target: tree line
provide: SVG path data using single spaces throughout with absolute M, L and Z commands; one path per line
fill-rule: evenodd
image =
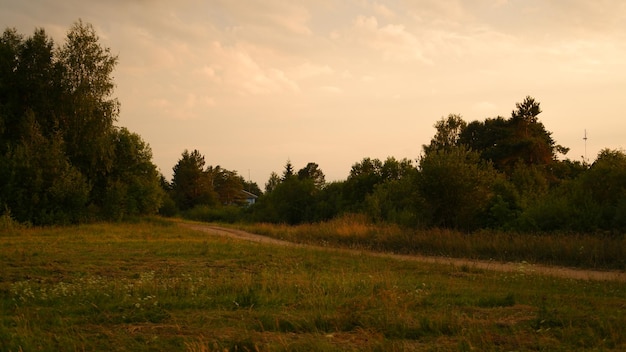
M 310 177 L 292 174 L 292 166 L 288 162 L 281 178 L 274 173 L 266 186 L 267 192 L 247 214 L 254 221 L 266 221 L 296 223 L 322 221 L 347 213 L 364 213 L 374 221 L 391 222 L 406 226 L 427 228 L 440 227 L 469 231 L 487 228 L 514 231 L 623 233 L 626 229 L 626 154 L 620 150 L 603 149 L 593 164 L 563 158 L 569 149 L 556 143 L 537 117 L 541 112 L 540 103 L 528 95 L 522 102 L 517 103 L 509 118 L 499 117 L 466 123 L 461 116 L 452 114 L 435 123 L 436 132 L 429 144 L 423 145 L 423 152 L 417 160 L 388 158 L 384 161 L 367 157 L 353 165 L 347 180 L 326 184 L 312 181 Z
M 353 164 L 346 180 L 327 183 L 321 167 L 313 161 L 297 170 L 288 160 L 281 172 L 271 174 L 262 193 L 258 185 L 225 168 L 208 165 L 199 150 L 184 151 L 174 168 L 171 182 L 156 170 L 149 145 L 138 135 L 115 125 L 121 104 L 113 97 L 114 82 L 112 73 L 118 58 L 102 46 L 92 26 L 79 21 L 69 29 L 64 44 L 57 46 L 41 28 L 27 38 L 13 29 L 6 29 L 0 40 L 0 212 L 18 221 L 36 224 L 58 224 L 102 220 L 118 220 L 147 214 L 180 215 L 203 220 L 272 222 L 295 224 L 328 220 L 349 213 L 365 213 L 371 220 L 421 228 L 440 227 L 471 231 L 487 228 L 513 231 L 620 232 L 626 231 L 626 154 L 620 150 L 602 150 L 593 164 L 565 159 L 568 149 L 556 143 L 539 119 L 541 104 L 529 95 L 516 105 L 510 116 L 467 122 L 459 115 L 452 114 L 436 122 L 436 133 L 416 160 L 389 158 L 385 160 L 366 158 Z M 252 194 L 259 197 L 253 205 L 248 200 Z
M 297 171 L 289 160 L 280 174 L 273 172 L 265 185 L 264 195 L 254 183 L 255 193 L 261 195 L 255 205 L 240 208 L 236 215 L 216 212 L 215 208 L 227 203 L 204 202 L 199 192 L 193 202 L 181 202 L 181 185 L 178 174 L 191 154 L 186 151 L 174 170 L 174 179 L 169 192 L 181 209 L 210 203 L 214 208 L 192 214 L 200 220 L 237 220 L 294 224 L 324 221 L 349 213 L 363 213 L 373 221 L 396 223 L 405 226 L 424 228 L 439 227 L 468 231 L 483 229 L 541 232 L 597 232 L 620 233 L 626 231 L 626 154 L 620 150 L 603 149 L 593 164 L 564 158 L 569 148 L 558 145 L 537 117 L 541 112 L 540 103 L 528 95 L 515 108 L 508 119 L 501 116 L 468 123 L 459 115 L 452 114 L 436 122 L 436 132 L 429 144 L 423 145 L 421 156 L 416 160 L 389 158 L 383 161 L 366 157 L 353 165 L 346 180 L 326 183 L 324 174 L 317 163 L 311 162 Z M 211 174 L 212 166 L 203 171 L 204 159 L 198 151 L 191 153 L 203 163 L 194 163 L 198 181 L 202 174 Z M 244 182 L 242 178 L 237 177 L 240 189 Z

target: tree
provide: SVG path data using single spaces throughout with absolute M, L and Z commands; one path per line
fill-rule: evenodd
M 43 29 L 37 29 L 33 35 L 25 40 L 21 47 L 18 64 L 15 74 L 15 88 L 18 95 L 18 103 L 22 111 L 32 111 L 44 137 L 49 138 L 58 130 L 60 107 L 57 103 L 62 97 L 62 90 L 61 68 L 58 62 L 54 62 L 54 41 L 48 37 Z
M 59 49 L 58 57 L 62 66 L 63 82 L 65 93 L 65 99 L 61 103 L 65 108 L 60 123 L 66 144 L 67 152 L 73 164 L 91 179 L 102 176 L 112 167 L 114 150 L 111 140 L 111 136 L 114 132 L 113 125 L 119 113 L 119 103 L 117 99 L 111 97 L 115 85 L 113 80 L 112 73 L 117 62 L 117 56 L 112 55 L 109 48 L 102 47 L 99 43 L 99 39 L 92 25 L 84 23 L 79 20 L 69 30 L 64 45 Z
M 449 150 L 458 145 L 461 132 L 466 128 L 467 124 L 460 115 L 451 114 L 445 119 L 443 118 L 434 125 L 437 131 L 429 145 L 423 145 L 424 154 L 427 154 L 439 150 Z
M 411 175 L 415 171 L 415 167 L 413 166 L 412 161 L 405 158 L 401 160 L 398 160 L 393 157 L 388 157 L 385 161 L 380 169 L 380 173 L 382 181 L 383 182 L 393 181 L 402 179 L 408 175 Z
M 0 207 L 8 207 L 18 220 L 41 224 L 76 222 L 104 217 L 118 219 L 128 214 L 154 213 L 159 206 L 161 192 L 155 167 L 150 161 L 152 154 L 147 144 L 137 135 L 113 125 L 119 112 L 119 102 L 112 97 L 114 85 L 112 73 L 118 58 L 98 43 L 99 39 L 91 25 L 78 21 L 70 29 L 62 46 L 56 46 L 43 29 L 37 29 L 32 36 L 25 38 L 12 29 L 7 29 L 0 38 L 0 179 Z
M 6 29 L 0 39 L 0 141 L 0 152 L 5 153 L 10 145 L 15 143 L 19 138 L 18 127 L 21 115 L 18 101 L 19 93 L 17 88 L 16 90 L 17 80 L 16 73 L 22 49 L 24 38 L 14 29 Z
M 492 119 L 487 119 L 483 122 L 476 121 L 469 124 L 459 133 L 458 145 L 464 145 L 473 150 L 480 152 L 482 159 L 492 161 L 495 167 L 508 175 L 512 173 L 518 163 L 522 163 L 528 166 L 532 165 L 544 167 L 555 161 L 557 152 L 567 152 L 567 148 L 555 144 L 550 134 L 537 117 L 541 112 L 540 104 L 534 98 L 527 96 L 522 103 L 516 103 L 516 109 L 512 112 L 510 120 L 499 117 Z
M 345 212 L 347 207 L 346 204 L 346 200 L 344 196 L 344 192 L 346 181 L 335 181 L 326 184 L 320 192 L 316 194 L 315 215 L 314 221 L 323 221 L 331 219 Z
M 292 224 L 298 224 L 304 222 L 312 221 L 315 217 L 315 197 L 316 191 L 314 183 L 312 179 L 300 179 L 296 177 L 290 177 L 276 186 L 276 188 L 258 201 L 260 211 L 264 216 L 264 221 L 281 222 Z
M 309 162 L 306 166 L 298 171 L 298 179 L 309 179 L 313 181 L 315 188 L 319 190 L 322 189 L 325 184 L 325 176 L 322 170 L 320 169 L 318 164 L 313 162 Z
M 294 171 L 293 166 L 290 160 L 287 160 L 286 164 L 284 168 L 283 174 L 281 180 L 281 181 L 285 181 L 290 178 L 294 175 Z
M 1 172 L 3 181 L 0 190 L 0 205 L 10 208 L 17 221 L 39 224 L 71 223 L 83 220 L 86 215 L 85 207 L 89 199 L 89 186 L 86 179 L 68 161 L 63 152 L 63 141 L 58 135 L 49 140 L 43 137 L 31 111 L 24 117 L 23 126 L 23 132 L 20 136 L 20 141 L 11 147 L 3 157 L 2 164 L 6 169 Z
M 366 197 L 366 210 L 369 216 L 376 221 L 394 222 L 401 225 L 414 227 L 427 225 L 429 221 L 429 212 L 422 196 L 420 195 L 417 180 L 418 174 L 416 168 L 412 167 L 400 178 L 395 178 L 376 185 L 374 191 Z
M 236 172 L 227 170 L 218 166 L 216 167 L 207 167 L 206 171 L 211 179 L 214 191 L 217 193 L 220 204 L 225 205 L 237 205 L 245 203 L 245 199 L 242 199 L 243 180 Z
M 69 223 L 83 220 L 86 215 L 85 208 L 89 199 L 88 194 L 91 188 L 81 173 L 69 162 L 65 153 L 65 142 L 57 126 L 59 88 L 61 81 L 54 58 L 54 45 L 43 29 L 37 29 L 32 36 L 25 39 L 14 30 L 7 29 L 0 40 L 0 166 L 0 176 L 3 184 L 0 188 L 0 206 L 9 208 L 18 221 L 31 222 L 36 224 Z
M 212 185 L 212 181 L 208 174 L 204 171 L 205 160 L 198 150 L 195 150 L 190 153 L 186 149 L 173 169 L 173 175 L 172 186 L 174 199 L 181 210 L 186 210 L 200 204 L 209 205 L 213 205 L 217 204 L 217 196 L 214 191 Z
M 103 205 L 106 216 L 113 219 L 120 219 L 128 215 L 143 215 L 156 213 L 160 207 L 164 196 L 159 173 L 156 167 L 152 162 L 152 152 L 149 145 L 143 141 L 139 135 L 124 128 L 115 129 L 113 142 L 114 148 L 114 160 L 112 168 L 107 175 L 106 182 L 105 200 Z
M 621 150 L 604 149 L 600 151 L 596 160 L 585 174 L 582 175 L 582 185 L 583 189 L 589 192 L 593 200 L 602 210 L 602 222 L 599 227 L 606 229 L 615 229 L 626 230 L 626 153 Z
M 492 187 L 498 176 L 496 172 L 488 162 L 481 161 L 478 153 L 470 151 L 463 147 L 456 147 L 449 150 L 438 150 L 421 158 L 419 166 L 418 185 L 420 194 L 426 202 L 427 208 L 432 214 L 433 225 L 466 230 L 472 230 L 481 225 L 482 219 L 487 213 L 493 193 Z
M 382 182 L 382 178 L 381 171 L 383 167 L 383 163 L 378 159 L 364 158 L 359 162 L 354 164 L 346 181 L 343 188 L 344 192 L 343 195 L 348 208 L 352 211 L 363 211 L 365 204 L 364 202 L 367 195 L 372 193 L 376 185 Z
M 266 184 L 265 185 L 265 193 L 270 193 L 280 184 L 281 180 L 281 179 L 276 172 L 272 172 Z
M 479 152 L 483 160 L 491 160 L 497 168 L 500 160 L 506 157 L 508 150 L 502 147 L 502 142 L 508 139 L 510 134 L 510 130 L 506 119 L 499 116 L 495 118 L 488 118 L 483 121 L 474 121 L 468 124 L 461 132 L 459 136 L 458 144 L 465 146 L 469 149 Z

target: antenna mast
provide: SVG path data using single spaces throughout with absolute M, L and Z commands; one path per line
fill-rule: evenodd
M 587 161 L 587 137 L 586 128 L 584 131 L 584 136 L 583 138 L 584 142 L 585 152 L 583 161 L 586 163 Z

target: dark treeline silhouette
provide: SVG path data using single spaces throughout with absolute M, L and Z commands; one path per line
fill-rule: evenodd
M 274 173 L 266 185 L 266 193 L 243 215 L 251 221 L 283 222 L 293 224 L 328 220 L 346 213 L 364 213 L 373 221 L 396 223 L 405 226 L 425 228 L 440 227 L 471 231 L 483 228 L 531 232 L 584 232 L 623 233 L 626 229 L 626 154 L 620 150 L 602 150 L 592 164 L 562 158 L 569 150 L 556 144 L 537 116 L 541 113 L 539 101 L 527 96 L 507 118 L 501 116 L 467 123 L 458 115 L 450 115 L 435 123 L 436 133 L 415 163 L 406 159 L 400 160 L 390 157 L 385 161 L 367 158 L 353 165 L 347 180 L 328 184 L 316 182 L 293 172 L 293 167 L 289 161 L 281 178 Z
M 149 146 L 136 134 L 115 125 L 120 106 L 112 96 L 114 85 L 112 73 L 118 58 L 101 46 L 92 26 L 79 21 L 71 27 L 63 44 L 57 47 L 42 29 L 37 29 L 31 37 L 24 37 L 12 29 L 5 30 L 0 39 L 0 214 L 21 222 L 36 224 L 60 224 L 99 220 L 119 220 L 145 214 L 180 215 L 200 220 L 271 222 L 294 224 L 324 221 L 347 214 L 364 214 L 373 221 L 392 223 L 415 228 L 439 227 L 470 231 L 486 228 L 499 230 L 622 233 L 626 230 L 626 154 L 620 150 L 602 150 L 592 164 L 562 158 L 569 149 L 557 144 L 539 120 L 540 104 L 530 96 L 517 104 L 509 117 L 497 117 L 468 123 L 459 115 L 451 115 L 436 122 L 436 133 L 416 160 L 389 158 L 383 161 L 366 157 L 353 165 L 346 180 L 327 183 L 322 168 L 313 161 L 297 170 L 288 160 L 281 173 L 271 173 L 263 194 L 257 185 L 220 166 L 207 166 L 203 155 L 197 150 L 183 152 L 170 182 L 156 171 Z

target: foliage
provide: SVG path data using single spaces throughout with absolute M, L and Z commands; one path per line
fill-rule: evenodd
M 198 150 L 184 152 L 175 167 L 171 184 L 155 170 L 149 145 L 136 134 L 114 125 L 119 114 L 119 102 L 113 97 L 114 83 L 112 74 L 118 59 L 109 48 L 102 47 L 93 26 L 78 21 L 70 29 L 64 42 L 57 47 L 43 29 L 37 29 L 31 37 L 24 37 L 14 29 L 6 29 L 0 40 L 0 206 L 8 210 L 15 221 L 36 224 L 67 224 L 99 219 L 118 220 L 145 214 L 182 215 L 205 219 L 240 219 L 295 224 L 328 220 L 350 213 L 364 214 L 378 223 L 390 222 L 413 228 L 439 227 L 471 231 L 483 228 L 513 231 L 585 232 L 621 234 L 626 231 L 626 158 L 620 150 L 603 150 L 592 165 L 557 158 L 568 149 L 557 144 L 538 117 L 541 113 L 540 103 L 529 95 L 516 105 L 509 118 L 499 117 L 466 123 L 460 115 L 451 114 L 435 123 L 436 132 L 429 144 L 425 144 L 417 166 L 410 160 L 390 157 L 383 161 L 366 157 L 353 165 L 346 181 L 327 183 L 319 165 L 313 161 L 297 171 L 289 159 L 280 175 L 274 171 L 265 185 L 266 194 L 262 195 L 257 185 L 220 166 L 208 166 Z M 260 196 L 255 205 L 247 208 L 244 190 Z
M 174 174 L 171 186 L 165 179 L 161 181 L 162 186 L 170 195 L 172 201 L 168 204 L 169 210 L 165 209 L 163 211 L 171 215 L 175 214 L 177 209 L 182 210 L 184 215 L 193 213 L 188 211 L 197 208 L 203 209 L 214 208 L 218 210 L 225 206 L 243 206 L 248 204 L 245 198 L 244 187 L 251 191 L 260 194 L 260 189 L 255 183 L 247 182 L 234 171 L 230 171 L 219 166 L 205 166 L 205 157 L 197 150 L 190 152 L 186 149 L 173 169 Z
M 431 223 L 432 219 L 432 215 L 431 210 L 419 189 L 418 184 L 418 180 L 419 174 L 415 168 L 410 173 L 398 179 L 396 179 L 376 185 L 374 191 L 366 199 L 366 213 L 373 219 L 378 222 L 390 222 L 409 227 L 425 227 Z
M 272 172 L 268 181 L 265 185 L 265 192 L 267 193 L 271 193 L 281 181 L 281 180 L 277 173 L 276 172 Z
M 467 231 L 486 229 L 539 232 L 623 232 L 626 226 L 623 175 L 623 151 L 603 151 L 593 165 L 570 160 L 558 160 L 557 154 L 567 152 L 567 148 L 557 145 L 537 117 L 541 112 L 540 103 L 528 96 L 512 111 L 510 119 L 499 117 L 466 123 L 460 115 L 452 114 L 435 123 L 436 133 L 430 143 L 423 146 L 423 153 L 415 166 L 411 160 L 389 157 L 383 161 L 366 157 L 353 165 L 346 180 L 326 183 L 323 171 L 317 163 L 311 161 L 298 171 L 288 159 L 281 173 L 272 172 L 265 186 L 266 193 L 256 200 L 256 204 L 241 212 L 241 220 L 264 222 L 296 224 L 325 221 L 352 213 L 364 214 L 377 223 L 387 222 L 418 229 L 445 228 Z M 262 195 L 257 186 L 245 181 L 234 172 L 217 167 L 204 167 L 204 158 L 198 151 L 186 152 L 174 169 L 175 176 L 169 194 L 176 204 L 169 200 L 169 210 L 161 213 L 173 215 L 180 209 L 184 212 L 200 205 L 219 210 L 220 206 L 244 204 L 236 195 L 242 189 L 255 189 L 255 194 Z
M 150 147 L 142 141 L 139 135 L 132 133 L 125 128 L 121 128 L 114 131 L 113 141 L 115 158 L 113 165 L 106 178 L 106 191 L 104 195 L 104 210 L 108 217 L 114 219 L 121 219 L 127 216 L 134 216 L 144 214 L 155 214 L 160 207 L 164 193 L 159 182 L 159 175 L 152 161 L 152 153 Z
M 313 162 L 309 162 L 305 167 L 299 170 L 297 174 L 298 178 L 302 180 L 309 179 L 313 181 L 315 188 L 319 190 L 323 188 L 326 182 L 325 180 L 325 176 L 322 170 L 320 169 L 318 164 Z
M 197 221 L 227 223 L 233 223 L 242 221 L 244 217 L 244 211 L 242 207 L 235 206 L 231 205 L 227 206 L 219 206 L 197 205 L 195 207 L 185 211 L 182 214 L 184 218 Z
M 156 168 L 151 162 L 151 151 L 138 135 L 113 126 L 119 112 L 119 102 L 112 97 L 114 86 L 112 73 L 118 58 L 110 53 L 110 49 L 101 47 L 93 26 L 77 21 L 70 29 L 63 45 L 57 47 L 43 29 L 37 29 L 31 37 L 25 38 L 14 29 L 6 29 L 0 40 L 0 180 L 0 206 L 9 208 L 17 221 L 38 224 L 57 224 L 74 223 L 94 219 L 120 219 L 128 215 L 153 214 L 159 206 L 162 193 L 158 184 Z
M 473 150 L 480 152 L 483 159 L 491 161 L 498 170 L 510 174 L 518 163 L 526 165 L 547 165 L 552 163 L 556 158 L 557 151 L 565 151 L 565 148 L 555 145 L 551 135 L 537 117 L 541 112 L 540 105 L 534 98 L 527 96 L 522 103 L 518 103 L 509 120 L 500 117 L 493 119 L 487 119 L 483 122 L 474 121 L 459 133 L 458 143 L 464 145 Z
M 203 204 L 208 205 L 216 205 L 218 202 L 216 193 L 212 186 L 212 182 L 211 175 L 204 170 L 205 160 L 203 155 L 197 150 L 190 152 L 186 150 L 182 154 L 181 158 L 173 168 L 172 191 L 174 199 L 181 210 L 190 209 L 197 205 Z
M 471 230 L 481 226 L 481 220 L 486 214 L 493 195 L 492 186 L 498 177 L 490 163 L 480 161 L 478 153 L 466 150 L 462 147 L 454 147 L 447 151 L 442 149 L 426 155 L 420 160 L 419 185 L 420 194 L 424 197 L 427 209 L 432 213 L 432 223 L 436 226 L 448 227 L 458 229 Z
M 314 180 L 309 178 L 301 179 L 293 175 L 278 184 L 271 192 L 267 193 L 264 197 L 260 198 L 254 208 L 254 219 L 256 220 L 294 224 L 311 221 L 315 220 L 315 198 L 317 193 Z
M 467 127 L 467 124 L 460 115 L 450 114 L 446 119 L 442 119 L 435 124 L 435 127 L 437 131 L 429 145 L 423 145 L 424 154 L 429 154 L 441 150 L 447 151 L 459 145 L 459 140 L 461 132 Z
M 112 55 L 109 48 L 103 48 L 99 43 L 99 39 L 92 25 L 86 24 L 79 20 L 71 28 L 68 32 L 66 40 L 57 54 L 62 67 L 62 85 L 64 92 L 62 100 L 62 114 L 59 123 L 60 130 L 64 132 L 64 138 L 68 154 L 73 165 L 77 166 L 81 172 L 91 179 L 95 179 L 107 173 L 111 169 L 115 153 L 111 138 L 114 132 L 113 125 L 119 113 L 119 102 L 114 98 L 110 98 L 113 92 L 114 84 L 112 73 L 117 62 L 117 57 Z

